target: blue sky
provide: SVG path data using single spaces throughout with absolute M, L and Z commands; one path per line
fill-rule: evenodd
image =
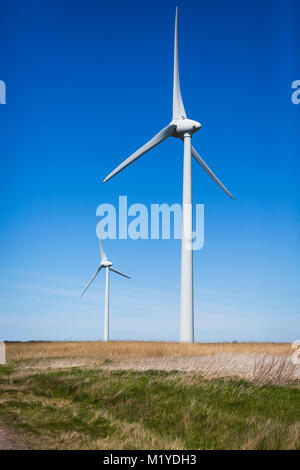
M 82 300 L 78 296 L 99 263 L 99 250 L 95 231 L 97 206 L 102 203 L 117 203 L 119 195 L 128 195 L 128 203 L 181 203 L 182 183 L 182 144 L 171 138 L 104 185 L 100 181 L 116 166 L 171 120 L 174 18 L 175 6 L 179 5 L 179 47 L 182 96 L 188 116 L 201 122 L 203 127 L 193 138 L 194 146 L 236 198 L 232 202 L 193 161 L 193 201 L 205 204 L 205 246 L 194 255 L 195 335 L 197 341 L 292 341 L 299 338 L 299 283 L 300 279 L 299 222 L 299 140 L 300 106 L 291 103 L 292 81 L 300 79 L 299 56 L 300 33 L 296 23 L 300 13 L 298 1 L 170 0 L 133 1 L 67 0 L 21 1 L 12 0 L 0 3 L 0 78 L 7 84 L 7 105 L 0 105 L 1 150 L 0 225 L 0 338 L 7 340 L 48 339 L 100 339 L 103 333 L 104 276 L 100 275 Z M 180 240 L 105 240 L 105 248 L 116 267 L 132 276 L 130 280 L 111 274 L 111 339 L 178 340 L 179 329 Z

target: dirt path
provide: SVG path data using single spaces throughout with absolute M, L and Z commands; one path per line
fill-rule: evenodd
M 7 431 L 3 427 L 1 422 L 0 427 L 0 450 L 10 450 L 14 449 L 14 447 Z
M 17 433 L 11 429 L 9 429 L 4 425 L 2 421 L 0 421 L 0 450 L 24 450 L 28 449 L 28 447 L 25 443 L 22 436 L 21 436 Z

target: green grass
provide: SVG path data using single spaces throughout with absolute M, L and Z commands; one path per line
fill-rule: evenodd
M 152 371 L 137 372 L 131 371 L 85 370 L 81 368 L 72 368 L 61 370 L 30 371 L 19 374 L 11 367 L 0 367 L 0 417 L 9 425 L 25 432 L 31 446 L 35 448 L 156 449 L 299 449 L 300 392 L 296 386 L 260 386 L 240 380 L 230 379 L 209 380 L 187 373 Z

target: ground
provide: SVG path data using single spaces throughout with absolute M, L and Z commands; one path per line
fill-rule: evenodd
M 252 343 L 192 344 L 127 342 L 31 342 L 27 343 L 7 343 L 7 365 L 0 367 L 0 448 L 71 449 L 300 449 L 300 396 L 299 387 L 300 369 L 291 362 L 291 349 L 289 344 Z
M 21 430 L 16 430 L 6 424 L 0 420 L 0 450 L 25 450 L 30 449 L 30 444 L 25 440 L 26 438 Z
M 3 450 L 12 450 L 14 447 L 12 441 L 9 436 L 8 431 L 0 421 L 0 449 Z

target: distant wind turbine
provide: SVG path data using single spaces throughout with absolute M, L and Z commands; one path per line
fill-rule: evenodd
M 82 292 L 81 297 L 82 297 L 90 285 L 96 277 L 102 268 L 106 269 L 105 297 L 104 321 L 104 341 L 109 341 L 109 272 L 112 271 L 124 277 L 129 278 L 130 277 L 126 275 L 117 270 L 112 267 L 112 263 L 108 260 L 103 248 L 100 231 L 99 218 L 98 219 L 98 223 L 99 237 L 101 257 L 101 261 L 100 265 L 97 270 L 88 283 Z
M 180 314 L 180 342 L 194 342 L 193 294 L 193 253 L 191 248 L 192 238 L 192 181 L 191 154 L 207 173 L 225 192 L 229 197 L 233 199 L 231 194 L 211 170 L 197 152 L 191 143 L 191 136 L 201 128 L 201 123 L 187 118 L 184 107 L 181 94 L 179 76 L 178 41 L 178 9 L 176 7 L 174 49 L 174 71 L 173 94 L 173 116 L 172 121 L 147 143 L 128 158 L 122 163 L 105 178 L 103 182 L 107 181 L 151 149 L 156 146 L 169 137 L 175 137 L 181 139 L 184 143 L 183 187 L 182 222 L 181 270 L 181 291 Z

